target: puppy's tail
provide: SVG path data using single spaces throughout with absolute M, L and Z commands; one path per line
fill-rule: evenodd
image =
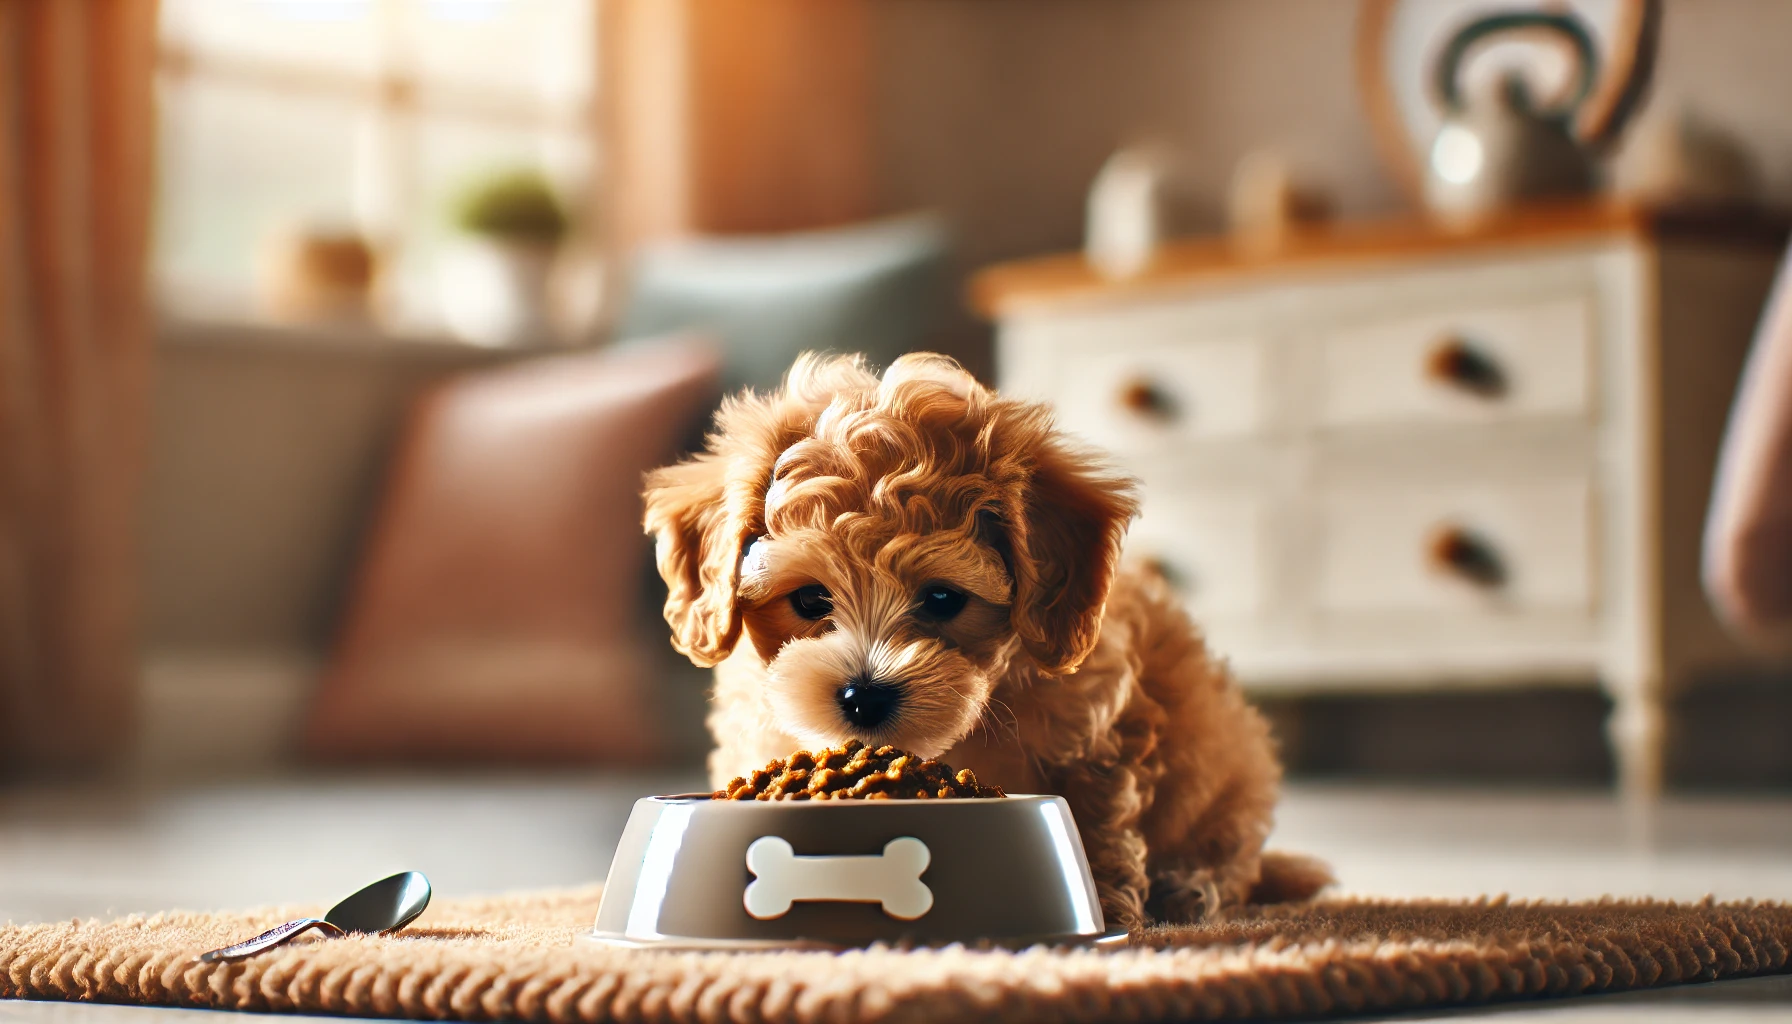
M 1249 903 L 1256 904 L 1298 902 L 1308 900 L 1336 880 L 1328 864 L 1314 857 L 1285 851 L 1270 850 L 1262 853 L 1260 878 L 1250 892 Z

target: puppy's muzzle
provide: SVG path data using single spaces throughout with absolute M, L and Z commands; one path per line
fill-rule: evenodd
M 854 728 L 870 730 L 883 725 L 896 715 L 902 704 L 903 690 L 900 684 L 857 675 L 841 687 L 836 696 L 837 703 L 844 720 Z

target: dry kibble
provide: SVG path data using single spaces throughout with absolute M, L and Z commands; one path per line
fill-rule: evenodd
M 844 746 L 817 751 L 798 751 L 744 777 L 733 779 L 728 786 L 712 795 L 717 799 L 752 800 L 917 799 L 989 798 L 1006 796 L 999 787 L 982 786 L 971 769 L 956 771 L 934 759 L 923 759 L 886 744 L 872 749 L 857 741 L 848 741 Z

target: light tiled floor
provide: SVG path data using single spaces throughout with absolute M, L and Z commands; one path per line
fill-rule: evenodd
M 637 795 L 695 789 L 701 780 L 687 774 L 627 776 L 440 776 L 283 779 L 119 791 L 29 790 L 0 793 L 0 920 L 28 921 L 158 910 L 333 900 L 375 877 L 409 867 L 429 873 L 438 894 L 458 895 L 584 883 L 601 879 L 630 804 Z M 1470 896 L 1493 893 L 1545 899 L 1603 895 L 1792 899 L 1792 799 L 1674 798 L 1647 824 L 1629 818 L 1604 794 L 1296 786 L 1287 795 L 1274 844 L 1330 858 L 1348 891 L 1397 896 Z M 1741 981 L 1661 992 L 1413 1017 L 1422 1020 L 1510 1014 L 1546 1021 L 1682 1020 L 1745 1021 L 1792 1019 L 1792 978 Z M 0 1018 L 64 1024 L 179 1024 L 198 1012 L 0 1002 Z

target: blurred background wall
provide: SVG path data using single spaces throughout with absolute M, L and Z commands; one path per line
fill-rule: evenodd
M 1273 148 L 1332 196 L 1340 215 L 1388 212 L 1405 202 L 1377 154 L 1355 76 L 1357 4 L 1335 0 L 1050 0 L 905 0 L 872 3 L 879 194 L 885 208 L 936 206 L 950 212 L 967 265 L 1080 244 L 1084 193 L 1104 159 L 1123 143 L 1160 137 L 1176 145 L 1187 162 L 1191 231 L 1219 228 L 1226 185 L 1239 158 L 1252 149 Z M 1792 71 L 1780 42 L 1792 35 L 1792 5 L 1763 0 L 1664 0 L 1659 62 L 1645 118 L 1687 109 L 1744 137 L 1763 166 L 1767 194 L 1780 203 L 1792 202 L 1792 124 L 1784 116 L 1784 98 L 1792 95 Z

